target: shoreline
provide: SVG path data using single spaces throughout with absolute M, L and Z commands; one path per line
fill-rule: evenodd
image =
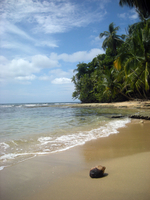
M 150 158 L 150 122 L 145 120 L 143 124 L 138 120 L 134 119 L 125 127 L 118 129 L 119 133 L 110 135 L 110 136 L 90 141 L 83 145 L 75 147 L 66 151 L 53 154 L 36 157 L 0 171 L 0 199 L 3 200 L 27 200 L 25 199 L 32 200 L 47 200 L 49 199 L 54 200 L 58 199 L 65 200 L 85 199 L 89 200 L 96 199 L 110 200 L 117 199 L 122 200 L 131 199 L 142 200 L 140 199 L 148 200 L 150 197 L 149 187 L 150 183 L 149 169 L 150 163 L 149 156 Z M 90 168 L 100 164 L 106 166 L 106 177 L 99 179 L 91 179 L 88 175 Z
M 140 100 L 136 101 L 128 101 L 120 102 L 104 103 L 89 103 L 73 104 L 74 105 L 69 104 L 64 106 L 75 107 L 95 107 L 110 108 L 126 108 L 131 109 L 129 108 L 134 109 L 134 108 L 137 109 L 150 109 L 150 100 L 146 100 L 142 101 L 143 100 L 139 101 Z

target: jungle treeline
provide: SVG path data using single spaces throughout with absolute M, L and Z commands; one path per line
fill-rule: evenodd
M 75 99 L 79 99 L 82 103 L 111 102 L 124 101 L 128 100 L 141 99 L 150 99 L 150 17 L 149 12 L 144 12 L 137 10 L 139 15 L 140 21 L 127 27 L 126 35 L 118 35 L 117 32 L 120 28 L 113 23 L 111 23 L 108 28 L 108 31 L 105 31 L 99 35 L 100 38 L 105 37 L 103 42 L 102 47 L 105 51 L 105 54 L 101 54 L 96 56 L 91 62 L 87 63 L 79 63 L 74 71 L 76 74 L 72 77 L 72 81 L 75 86 L 75 90 L 71 96 Z

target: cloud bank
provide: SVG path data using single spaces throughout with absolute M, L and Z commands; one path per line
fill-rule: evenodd
M 99 49 L 92 49 L 89 51 L 81 51 L 70 54 L 62 53 L 64 54 L 51 53 L 49 57 L 44 55 L 38 55 L 32 56 L 29 60 L 23 59 L 17 59 L 9 60 L 3 56 L 0 56 L 0 69 L 1 73 L 0 78 L 1 81 L 12 80 L 16 80 L 20 81 L 25 80 L 35 80 L 39 74 L 40 73 L 45 69 L 49 70 L 53 68 L 57 68 L 61 67 L 61 61 L 73 63 L 82 62 L 86 62 L 91 60 L 96 56 L 99 54 L 103 53 L 103 50 Z M 61 79 L 54 79 L 56 80 L 51 83 L 57 84 L 55 83 L 65 83 L 70 81 L 64 77 Z M 44 75 L 40 75 L 39 79 L 42 80 L 49 80 L 51 76 Z M 56 76 L 60 73 L 60 69 L 58 72 L 58 70 L 52 71 L 52 69 L 49 73 Z M 62 74 L 61 72 L 61 76 L 65 76 L 67 74 Z

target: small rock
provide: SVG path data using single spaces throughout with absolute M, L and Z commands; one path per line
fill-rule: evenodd
M 106 167 L 99 165 L 91 169 L 89 174 L 91 178 L 98 178 L 103 177 L 105 169 L 106 169 Z

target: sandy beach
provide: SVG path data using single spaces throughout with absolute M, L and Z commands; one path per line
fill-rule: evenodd
M 125 127 L 120 129 L 118 134 L 113 134 L 108 137 L 102 138 L 88 142 L 84 145 L 78 146 L 66 151 L 44 156 L 39 156 L 10 167 L 6 168 L 0 172 L 0 199 L 3 200 L 49 200 L 71 200 L 79 199 L 94 200 L 102 199 L 105 200 L 124 200 L 128 199 L 145 200 L 150 200 L 150 192 L 149 188 L 150 182 L 149 170 L 150 164 L 150 122 L 145 120 L 141 124 L 141 120 L 137 120 L 133 119 L 132 122 Z M 106 166 L 105 176 L 103 178 L 93 179 L 89 177 L 89 169 L 100 164 Z
M 100 107 L 105 108 L 103 107 L 109 108 L 107 107 L 112 108 L 126 108 L 130 109 L 130 108 L 134 109 L 135 108 L 146 109 L 150 109 L 150 100 L 148 100 L 142 101 L 139 100 L 135 101 L 130 101 L 120 102 L 104 103 L 89 103 L 75 104 L 70 106 L 73 107 Z

